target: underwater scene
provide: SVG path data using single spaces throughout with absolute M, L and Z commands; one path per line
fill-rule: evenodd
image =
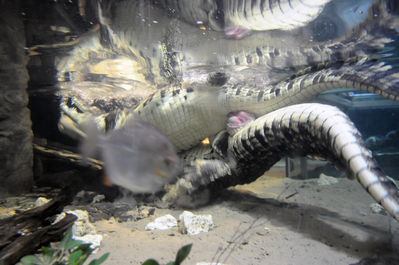
M 0 156 L 0 264 L 42 265 L 77 264 L 196 264 L 200 265 L 279 264 L 399 264 L 399 2 L 394 0 L 20 0 L 14 1 L 0 0 Z

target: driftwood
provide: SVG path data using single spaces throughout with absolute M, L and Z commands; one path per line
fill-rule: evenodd
M 73 224 L 76 219 L 76 216 L 68 214 L 61 220 L 53 225 L 52 223 L 55 219 L 56 215 L 60 213 L 68 201 L 66 192 L 64 192 L 53 199 L 45 205 L 28 210 L 5 219 L 0 220 L 0 261 L 4 262 L 4 265 L 14 264 L 20 260 L 24 256 L 30 254 L 43 245 L 47 245 L 53 241 L 60 241 L 62 238 L 65 231 Z
M 98 170 L 102 170 L 103 168 L 103 163 L 102 161 L 91 158 L 84 159 L 80 154 L 77 154 L 67 150 L 63 150 L 59 148 L 40 145 L 34 142 L 33 146 L 35 153 L 40 154 L 38 155 L 46 156 L 54 158 L 57 158 L 66 162 L 76 165 L 81 165 L 85 164 L 88 166 Z

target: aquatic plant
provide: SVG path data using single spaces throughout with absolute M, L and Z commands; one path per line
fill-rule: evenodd
M 21 265 L 80 265 L 84 263 L 94 250 L 89 243 L 85 243 L 79 240 L 74 240 L 72 237 L 72 230 L 70 227 L 66 232 L 58 248 L 46 247 L 45 246 L 41 247 L 42 253 L 34 255 L 28 255 L 20 259 Z M 100 259 L 95 259 L 90 262 L 89 265 L 99 265 L 103 263 L 108 257 L 110 253 L 106 253 L 99 258 Z
M 166 264 L 167 265 L 180 265 L 185 259 L 189 254 L 191 250 L 192 246 L 192 244 L 189 244 L 184 246 L 179 249 L 176 255 L 175 261 L 172 261 Z M 159 265 L 159 264 L 156 260 L 152 259 L 148 259 L 141 265 Z

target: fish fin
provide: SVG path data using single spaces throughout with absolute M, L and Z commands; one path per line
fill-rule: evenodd
M 103 184 L 107 186 L 114 186 L 114 184 L 110 179 L 108 176 L 109 175 L 104 174 L 103 179 Z
M 156 169 L 154 172 L 154 174 L 164 179 L 166 179 L 168 177 L 167 173 L 166 173 L 163 171 L 159 169 Z
M 88 158 L 95 156 L 97 152 L 98 144 L 97 145 L 99 135 L 100 133 L 95 122 L 93 121 L 88 121 L 82 126 L 86 135 L 85 135 L 84 139 L 81 140 L 79 147 L 80 152 L 82 155 L 83 159 L 83 163 L 86 164 L 88 160 Z

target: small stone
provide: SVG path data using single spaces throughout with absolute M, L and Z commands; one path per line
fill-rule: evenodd
M 103 236 L 99 234 L 86 234 L 88 235 L 80 236 L 82 237 L 76 236 L 72 237 L 76 240 L 80 240 L 84 242 L 85 243 L 91 244 L 89 248 L 96 249 L 99 247 L 100 247 Z
M 103 194 L 99 194 L 95 196 L 94 195 L 94 199 L 93 197 L 92 203 L 96 203 L 104 201 L 105 197 Z
M 212 216 L 210 215 L 195 215 L 191 212 L 187 211 L 185 211 L 179 216 L 180 226 L 180 231 L 185 234 L 186 233 L 190 235 L 195 235 L 200 233 L 201 232 L 207 232 L 212 229 L 213 229 L 213 223 Z
M 76 240 L 80 240 L 86 243 L 90 243 L 93 250 L 100 246 L 103 236 L 98 234 L 97 233 L 95 228 L 93 224 L 89 220 L 89 215 L 87 211 L 83 210 L 75 209 L 77 210 L 70 210 L 59 214 L 54 222 L 55 223 L 62 219 L 66 213 L 75 215 L 77 218 L 72 227 L 72 238 Z
M 371 203 L 370 206 L 372 212 L 376 214 L 379 214 L 386 215 L 386 211 L 380 204 L 376 203 Z
M 318 179 L 317 180 L 318 185 L 322 186 L 329 185 L 333 184 L 338 183 L 338 179 L 334 177 L 328 176 L 322 173 L 321 173 Z
M 37 198 L 37 199 L 34 204 L 34 207 L 39 207 L 43 205 L 44 205 L 50 201 L 50 200 L 44 197 L 41 197 Z
M 172 215 L 168 214 L 167 215 L 160 217 L 156 218 L 153 222 L 148 223 L 145 228 L 145 230 L 166 230 L 177 226 L 177 221 Z
M 138 209 L 138 214 L 140 218 L 145 218 L 151 215 L 154 215 L 155 211 L 155 208 L 153 207 L 143 207 L 143 206 Z

